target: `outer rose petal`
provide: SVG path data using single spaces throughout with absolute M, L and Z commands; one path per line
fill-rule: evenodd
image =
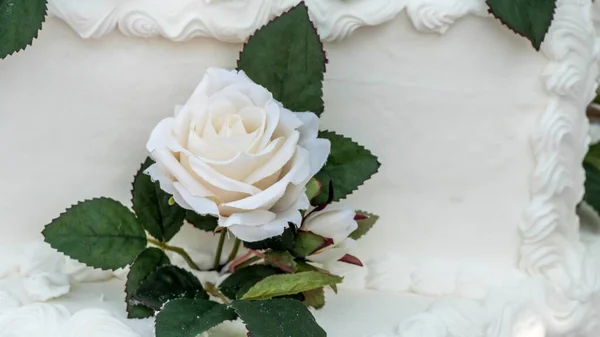
M 310 176 L 312 177 L 320 171 L 325 164 L 329 156 L 331 149 L 331 144 L 329 140 L 325 139 L 317 138 L 301 145 L 308 150 L 310 154 L 310 159 L 311 167 Z
M 300 133 L 299 145 L 307 149 L 311 156 L 311 177 L 315 175 L 324 165 L 330 153 L 331 145 L 329 140 L 317 138 L 319 125 L 318 126 L 319 119 L 313 112 L 300 112 L 295 114 L 303 123 L 303 125 L 297 129 Z
M 201 215 L 210 214 L 215 216 L 219 216 L 219 210 L 217 204 L 212 200 L 205 197 L 197 196 L 192 195 L 187 188 L 180 183 L 176 181 L 173 185 L 177 193 L 173 195 L 175 200 L 181 207 L 192 210 Z M 178 202 L 178 195 L 186 202 L 184 203 Z M 187 205 L 188 207 L 184 207 Z
M 254 242 L 264 240 L 276 236 L 281 235 L 288 226 L 290 222 L 299 226 L 302 220 L 302 216 L 298 209 L 305 209 L 308 205 L 309 201 L 305 195 L 304 198 L 299 198 L 289 209 L 277 213 L 275 219 L 267 223 L 257 226 L 235 225 L 227 227 L 233 234 L 240 239 L 246 242 Z

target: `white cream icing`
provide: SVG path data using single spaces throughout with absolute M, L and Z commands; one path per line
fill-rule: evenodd
M 69 276 L 64 273 L 64 256 L 58 253 L 44 243 L 40 243 L 32 246 L 24 251 L 19 267 L 19 273 L 22 279 L 22 284 L 31 299 L 35 301 L 44 301 L 61 296 L 69 292 L 70 286 Z
M 7 337 L 110 337 L 141 337 L 137 333 L 106 310 L 100 309 L 83 309 L 72 316 L 64 306 L 45 303 L 34 303 L 5 312 L 0 317 L 0 337 Z
M 132 0 L 125 1 L 109 0 L 94 0 L 83 3 L 75 0 L 49 0 L 49 13 L 66 21 L 82 38 L 101 37 L 116 29 L 128 36 L 146 38 L 160 36 L 176 41 L 185 41 L 195 37 L 210 37 L 226 42 L 243 42 L 256 30 L 273 18 L 299 3 L 301 0 L 233 0 L 213 2 L 209 1 L 182 0 L 174 2 L 146 1 Z M 434 0 L 355 0 L 351 1 L 337 0 L 305 0 L 323 41 L 331 41 L 344 39 L 361 26 L 379 25 L 394 18 L 397 14 L 406 9 L 416 29 L 423 32 L 432 32 L 443 33 L 458 19 L 468 14 L 488 16 L 486 4 L 479 0 L 457 0 L 441 2 Z

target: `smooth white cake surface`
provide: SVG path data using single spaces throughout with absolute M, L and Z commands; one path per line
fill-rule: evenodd
M 381 332 L 409 336 L 518 336 L 519 324 L 534 337 L 540 323 L 550 335 L 591 334 L 600 320 L 594 299 L 600 289 L 600 271 L 592 235 L 585 247 L 579 239 L 579 221 L 574 211 L 583 193 L 581 161 L 587 146 L 587 121 L 583 112 L 596 87 L 598 51 L 587 0 L 559 0 L 554 23 L 540 52 L 488 15 L 484 0 L 438 2 L 422 0 L 401 1 L 367 0 L 347 2 L 333 0 L 307 3 L 323 37 L 330 42 L 325 45 L 329 62 L 324 84 L 326 110 L 322 117 L 322 128 L 341 132 L 372 150 L 383 164 L 379 172 L 346 201 L 381 216 L 378 225 L 360 242 L 354 253 L 369 264 L 352 275 L 346 287 L 357 289 L 332 298 L 326 308 L 315 315 L 332 336 L 361 336 Z M 28 243 L 41 241 L 40 230 L 66 207 L 85 198 L 109 196 L 128 203 L 131 178 L 147 154 L 144 145 L 153 126 L 188 98 L 208 66 L 233 67 L 243 40 L 270 17 L 290 7 L 296 1 L 176 1 L 172 3 L 97 0 L 84 4 L 69 0 L 50 1 L 50 12 L 64 20 L 49 18 L 34 46 L 0 62 L 0 132 L 3 192 L 0 196 L 0 245 L 1 261 L 13 261 Z M 359 312 L 370 316 L 355 324 L 340 324 L 338 316 L 355 301 L 367 309 L 343 316 L 353 320 Z M 450 297 L 435 300 L 436 305 L 425 311 L 431 300 L 404 295 L 366 295 L 365 287 L 381 291 Z M 175 241 L 189 248 L 204 236 L 188 227 Z M 57 300 L 71 309 L 79 309 L 71 296 Z M 418 334 L 421 326 L 441 326 Z M 51 286 L 60 286 L 61 280 L 53 280 Z

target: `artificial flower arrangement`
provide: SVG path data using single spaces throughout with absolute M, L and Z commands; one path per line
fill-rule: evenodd
M 335 289 L 344 279 L 325 270 L 327 263 L 334 261 L 362 266 L 359 258 L 348 254 L 346 250 L 375 224 L 377 216 L 335 203 L 355 190 L 378 170 L 380 164 L 370 152 L 350 139 L 329 131 L 319 131 L 319 115 L 323 112 L 322 85 L 327 61 L 321 41 L 304 4 L 300 4 L 256 31 L 244 47 L 235 70 L 209 69 L 185 105 L 176 108 L 174 116 L 162 120 L 151 133 L 147 146 L 150 155 L 134 178 L 132 193 L 132 211 L 118 201 L 104 197 L 81 202 L 68 209 L 42 231 L 46 241 L 57 250 L 91 267 L 113 270 L 129 266 L 125 298 L 129 318 L 155 317 L 156 337 L 191 337 L 203 333 L 224 322 L 239 319 L 244 322 L 250 337 L 327 336 L 308 308 L 320 309 L 325 303 L 325 288 Z M 186 268 L 200 270 L 194 260 L 181 248 L 168 244 L 185 222 L 203 231 L 213 232 L 219 241 L 212 270 L 222 273 L 225 279 L 219 284 L 203 283 Z M 236 239 L 226 263 L 222 265 L 223 243 L 228 234 Z M 180 254 L 187 263 L 185 268 L 172 264 L 164 250 Z

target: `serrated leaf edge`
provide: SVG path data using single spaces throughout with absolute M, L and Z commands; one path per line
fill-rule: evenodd
M 529 41 L 530 43 L 536 51 L 540 51 L 541 47 L 545 40 L 550 30 L 551 24 L 548 28 L 543 38 L 537 46 L 524 34 L 517 31 L 511 27 L 501 18 L 499 16 L 490 5 L 489 0 L 486 0 L 486 4 L 488 7 L 488 13 L 492 15 L 496 19 L 504 26 L 517 35 L 522 37 Z M 552 12 L 551 25 L 554 20 L 556 13 L 557 5 L 555 0 L 553 0 L 553 8 Z
M 330 133 L 343 138 L 351 141 L 357 145 L 358 147 L 367 152 L 375 158 L 377 165 L 376 170 L 365 179 L 361 184 L 357 185 L 355 189 L 352 190 L 343 197 L 338 199 L 332 200 L 335 202 L 339 201 L 344 200 L 358 190 L 368 181 L 375 175 L 379 172 L 379 168 L 381 167 L 381 163 L 378 157 L 373 152 L 351 138 L 327 129 L 319 131 L 325 133 Z M 327 163 L 326 160 L 324 167 Z M 332 181 L 336 181 L 333 178 Z
M 45 238 L 44 232 L 46 231 L 46 227 L 48 226 L 65 214 L 72 208 L 82 204 L 88 202 L 96 200 L 108 200 L 116 202 L 128 209 L 135 217 L 135 214 L 129 208 L 124 205 L 119 201 L 115 199 L 107 197 L 94 197 L 96 198 L 85 199 L 81 200 L 74 204 L 73 204 L 67 208 L 56 217 L 52 219 L 49 223 L 45 225 L 41 233 L 44 237 L 44 241 L 53 249 L 64 256 L 83 264 L 88 267 L 105 271 L 115 271 L 112 269 L 105 269 L 103 268 L 90 266 L 83 262 L 62 252 L 53 246 L 50 242 L 46 241 L 46 236 Z M 127 265 L 116 269 L 118 269 L 127 267 Z
M 0 60 L 3 60 L 10 56 L 11 56 L 22 51 L 25 51 L 28 47 L 32 46 L 33 42 L 37 39 L 42 28 L 48 16 L 48 0 L 44 0 L 44 15 L 42 16 L 42 20 L 40 26 L 33 37 L 32 40 L 23 47 L 10 53 L 3 57 L 0 57 Z
M 323 41 L 320 36 L 318 29 L 310 17 L 310 12 L 308 11 L 308 7 L 304 1 L 300 1 L 297 5 L 294 6 L 280 14 L 276 16 L 263 25 L 257 29 L 250 35 L 245 43 L 244 43 L 236 61 L 236 70 L 240 71 L 240 64 L 241 56 L 247 46 L 258 32 L 265 27 L 282 16 L 287 14 L 292 11 L 300 7 L 305 7 L 309 16 L 309 21 L 310 25 L 316 34 L 319 38 L 319 41 L 324 58 L 323 67 L 323 71 L 321 80 L 324 81 L 324 75 L 327 70 L 327 65 L 329 61 L 326 50 L 325 50 Z M 321 87 L 321 100 L 324 101 L 324 91 Z M 319 113 L 313 112 L 319 117 L 324 111 Z
M 162 306 L 158 312 L 162 311 L 167 304 L 172 301 L 178 300 L 177 298 L 175 299 L 171 299 L 166 301 Z M 225 320 L 220 323 L 214 326 L 210 329 L 209 330 L 219 327 L 219 326 L 228 322 L 233 321 L 234 320 Z M 224 305 L 229 309 L 233 310 L 235 312 L 239 320 L 239 315 L 235 309 L 228 304 L 221 304 Z M 156 331 L 156 329 L 157 319 L 154 319 L 153 325 L 154 329 L 155 333 Z M 218 304 L 217 305 L 222 303 L 214 302 Z M 208 300 L 206 301 L 210 301 L 212 300 Z M 155 313 L 155 317 L 157 316 Z M 201 336 L 202 334 L 198 335 Z
M 129 275 L 131 271 L 131 269 L 127 272 L 127 276 L 125 280 L 125 285 L 124 290 L 126 306 L 127 318 L 130 319 L 143 319 L 145 318 L 131 317 L 130 318 L 130 313 L 128 309 L 128 291 L 128 285 Z M 147 246 L 147 248 L 143 250 L 138 254 L 134 260 L 129 266 L 133 265 L 138 258 L 146 249 L 151 248 Z M 143 279 L 141 283 L 142 283 L 153 273 L 151 273 Z M 156 247 L 150 247 L 158 249 L 162 251 L 162 249 Z M 148 309 L 153 310 L 152 308 L 148 308 Z M 164 250 L 163 253 L 165 253 Z

